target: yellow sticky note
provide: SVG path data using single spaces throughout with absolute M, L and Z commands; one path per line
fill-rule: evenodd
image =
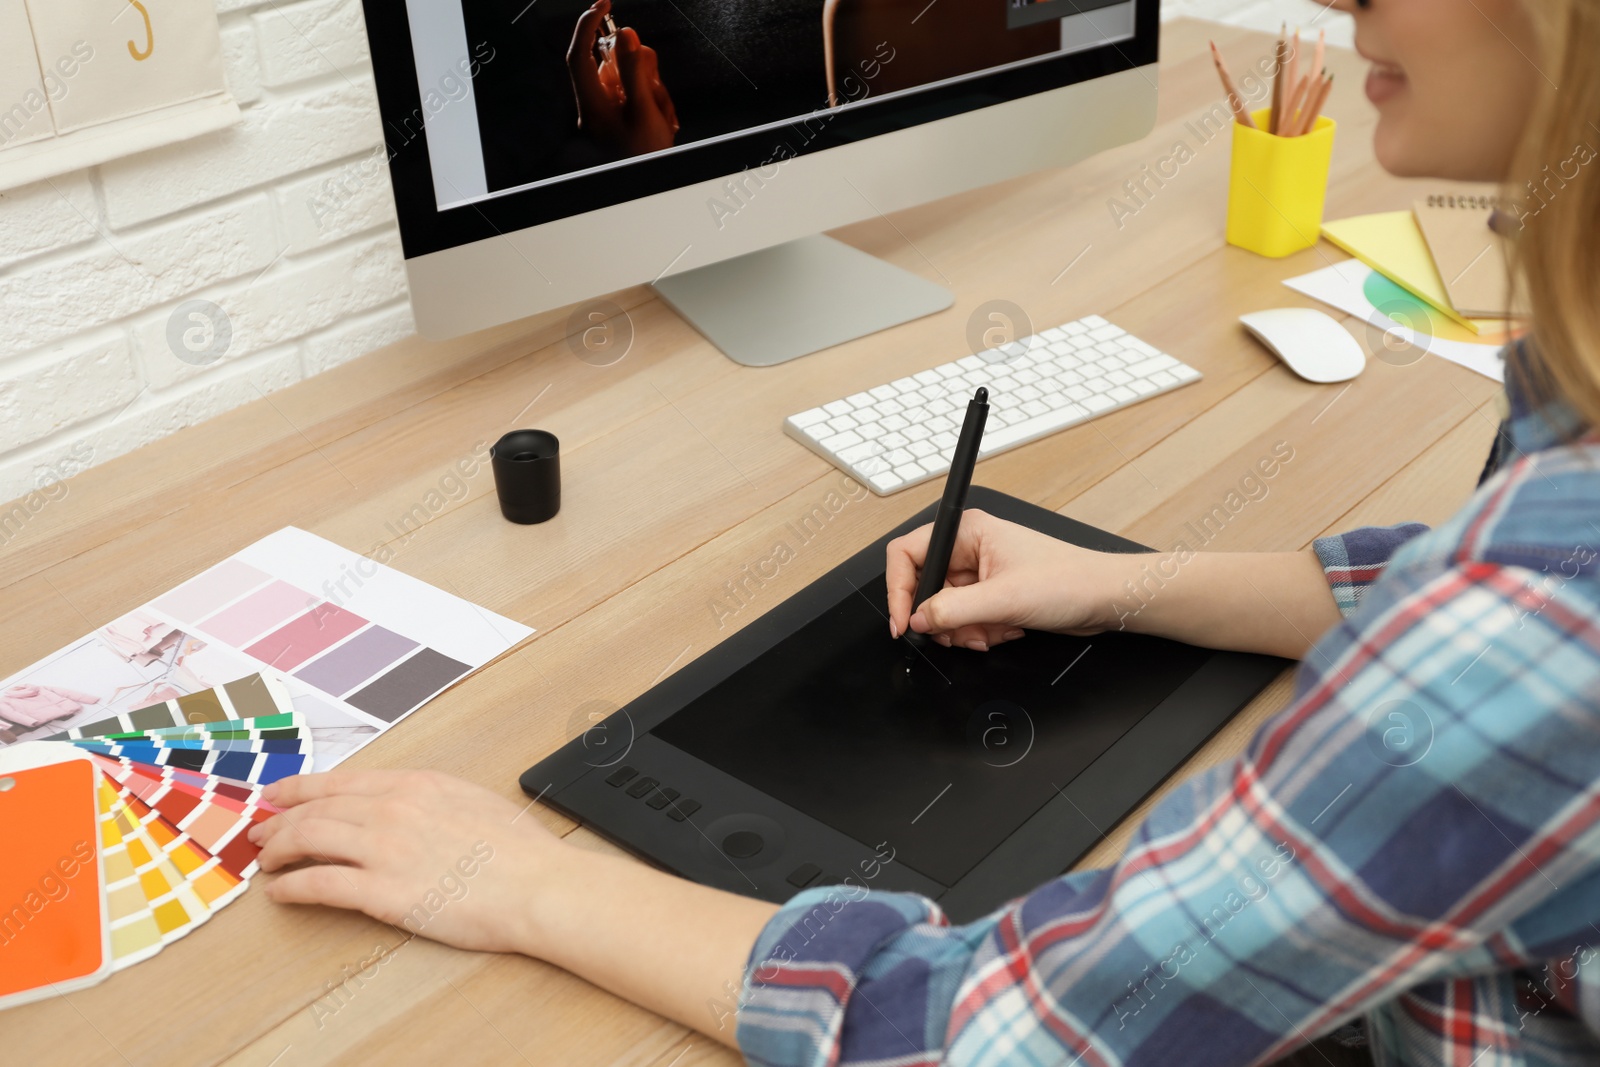
M 1505 331 L 1504 320 L 1468 319 L 1455 311 L 1420 228 L 1410 210 L 1358 216 L 1324 223 L 1321 232 L 1327 240 L 1477 334 L 1493 334 Z

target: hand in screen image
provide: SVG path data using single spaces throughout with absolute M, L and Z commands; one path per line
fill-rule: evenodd
M 598 0 L 579 17 L 566 58 L 577 102 L 580 127 L 603 147 L 625 157 L 671 148 L 679 126 L 675 108 L 660 75 L 655 51 L 641 43 L 633 28 L 623 27 L 611 37 L 602 38 L 605 20 L 611 9 L 611 0 Z

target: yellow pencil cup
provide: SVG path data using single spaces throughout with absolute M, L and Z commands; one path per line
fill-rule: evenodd
M 1336 123 L 1328 117 L 1319 117 L 1311 131 L 1299 137 L 1279 137 L 1266 132 L 1271 108 L 1251 113 L 1258 130 L 1236 122 L 1233 127 L 1226 242 L 1268 257 L 1282 257 L 1313 246 L 1319 235 L 1327 188 Z

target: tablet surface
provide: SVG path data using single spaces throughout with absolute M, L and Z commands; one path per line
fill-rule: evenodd
M 686 877 L 764 899 L 783 901 L 801 888 L 832 883 L 918 892 L 936 898 L 955 921 L 971 919 L 1063 872 L 1285 666 L 1285 660 L 1209 650 L 1121 631 L 1082 638 L 1035 632 L 983 654 L 889 637 L 885 603 L 884 550 L 888 540 L 931 519 L 931 506 L 525 772 L 521 787 L 622 845 Z M 999 493 L 974 486 L 968 505 L 1102 552 L 1145 551 L 1141 546 Z
M 882 576 L 859 591 L 849 593 L 768 653 L 750 662 L 651 731 L 659 738 L 860 842 L 890 841 L 900 862 L 948 887 L 962 877 L 1199 668 L 1207 651 L 1122 632 L 1078 639 L 1038 631 L 984 653 L 925 643 L 921 650 L 890 638 L 884 611 L 886 591 Z

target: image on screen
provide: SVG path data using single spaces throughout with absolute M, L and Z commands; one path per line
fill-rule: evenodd
M 1041 0 L 1018 7 L 1017 0 L 525 0 L 408 0 L 407 9 L 439 208 L 532 188 L 755 131 L 791 127 L 754 166 L 782 163 L 839 110 L 904 97 L 922 89 L 1126 37 L 1131 33 L 1131 4 L 1124 0 Z
M 899 863 L 951 887 L 1194 673 L 1210 656 L 1204 649 L 1116 631 L 1082 639 L 1033 631 L 986 654 L 931 645 L 919 654 L 887 633 L 884 580 L 879 576 L 651 730 L 653 735 L 871 848 L 887 842 Z

